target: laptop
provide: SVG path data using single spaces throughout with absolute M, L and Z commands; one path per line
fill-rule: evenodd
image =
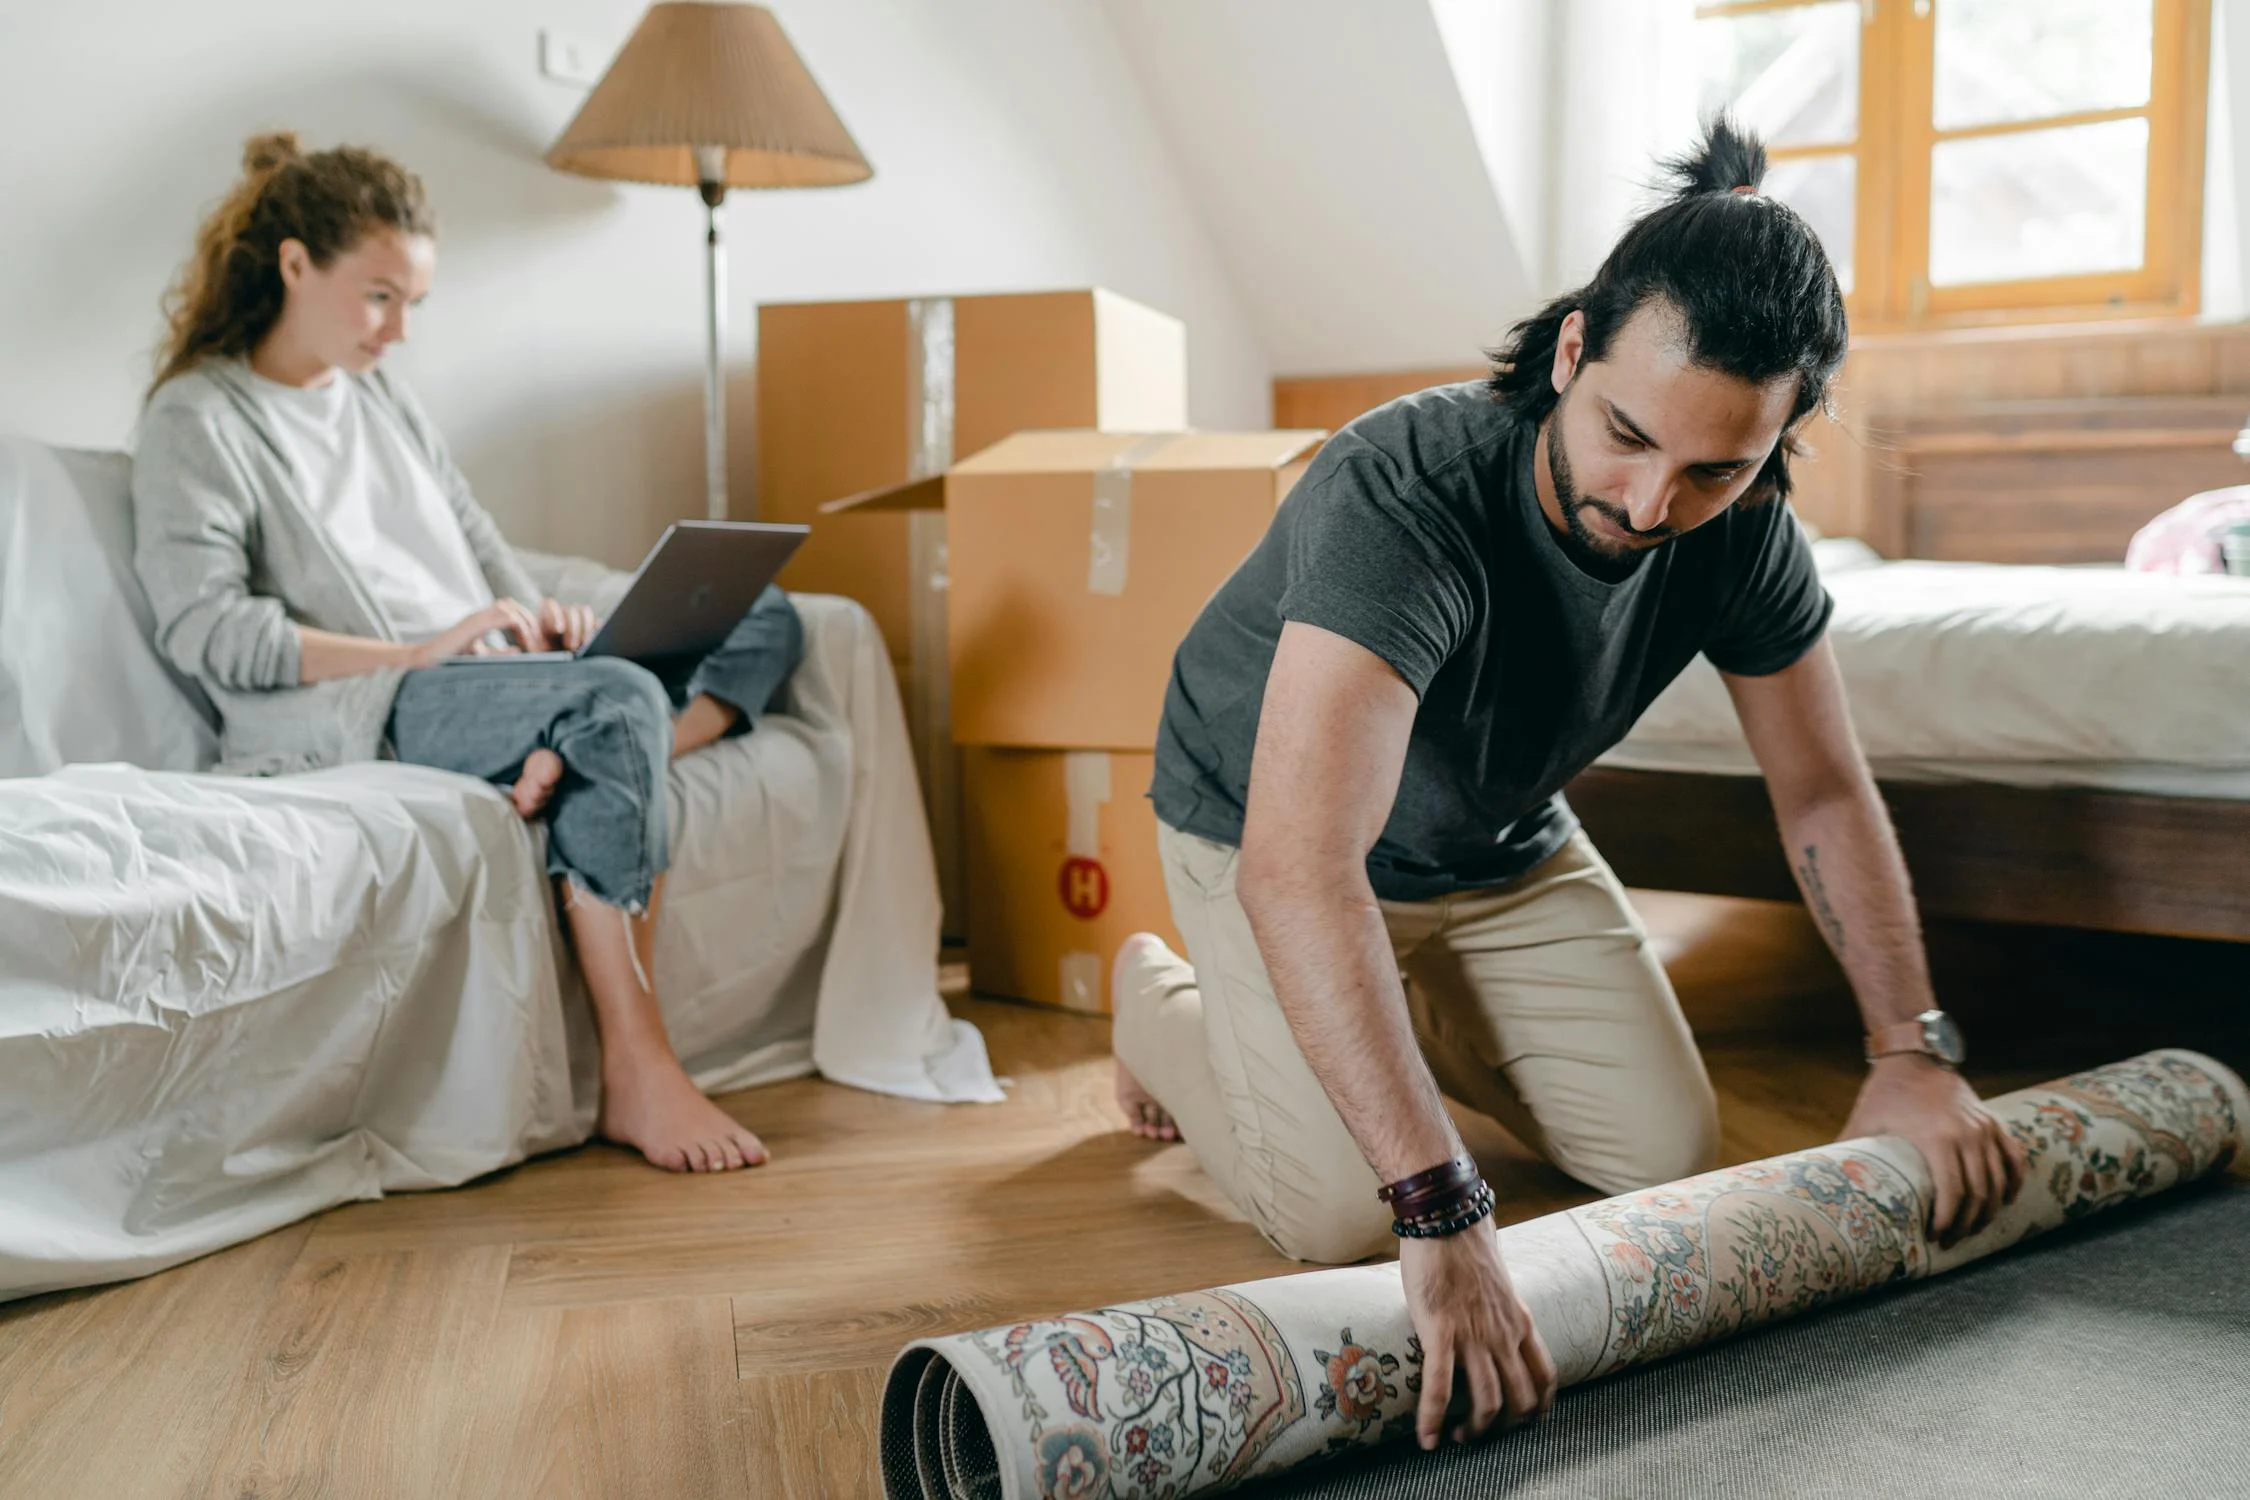
M 715 521 L 682 521 L 670 525 L 637 570 L 624 597 L 595 634 L 580 650 L 463 655 L 446 658 L 448 664 L 518 663 L 612 656 L 643 662 L 708 654 L 722 643 L 810 532 L 806 525 Z

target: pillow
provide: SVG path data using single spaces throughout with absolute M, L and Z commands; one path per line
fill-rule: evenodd
M 1884 560 L 1871 546 L 1859 538 L 1849 537 L 1823 538 L 1813 540 L 1811 547 L 1817 570 L 1824 576 L 1858 571 L 1881 565 Z
M 2250 524 L 2250 484 L 2204 492 L 2188 498 L 2147 523 L 2134 535 L 2126 551 L 2125 566 L 2128 570 L 2180 574 L 2218 574 L 2226 572 L 2216 532 L 2234 524 Z
M 197 687 L 172 672 L 153 646 L 153 614 L 134 572 L 129 458 L 125 454 L 72 452 L 0 436 L 0 776 L 35 776 L 71 763 L 122 761 L 150 769 L 200 771 L 216 761 L 216 716 Z

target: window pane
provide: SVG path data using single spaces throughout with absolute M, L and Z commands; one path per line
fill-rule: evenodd
M 1859 0 L 1824 0 L 1818 3 L 1744 15 L 1707 17 L 1696 22 L 1699 112 L 1706 119 L 1725 109 L 1773 146 L 1848 144 L 1857 137 L 1861 13 Z
M 2134 119 L 1937 143 L 1933 151 L 1929 281 L 1939 286 L 2134 269 L 2143 262 L 2148 142 L 2148 121 Z
M 2072 112 L 2146 105 L 2151 95 L 2153 0 L 1943 0 L 1936 8 L 1934 122 L 1940 131 L 1996 122 L 2038 119 Z
M 1856 178 L 1856 157 L 1848 155 L 1787 159 L 1772 163 L 1765 181 L 1765 190 L 1791 206 L 1809 223 L 1822 242 L 1846 295 L 1852 292 Z

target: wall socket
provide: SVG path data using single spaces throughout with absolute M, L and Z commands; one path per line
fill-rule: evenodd
M 598 53 L 586 39 L 551 30 L 540 30 L 539 35 L 539 68 L 543 76 L 561 83 L 590 88 L 598 82 L 603 69 Z

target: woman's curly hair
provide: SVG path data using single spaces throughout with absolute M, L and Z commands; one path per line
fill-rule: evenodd
M 199 228 L 193 255 L 163 302 L 167 324 L 151 391 L 210 357 L 245 357 L 259 345 L 280 317 L 286 293 L 279 268 L 280 246 L 291 238 L 304 244 L 314 263 L 325 268 L 375 227 L 426 236 L 436 232 L 420 179 L 381 154 L 352 146 L 305 154 L 294 132 L 273 132 L 252 137 L 245 145 L 242 178 Z

